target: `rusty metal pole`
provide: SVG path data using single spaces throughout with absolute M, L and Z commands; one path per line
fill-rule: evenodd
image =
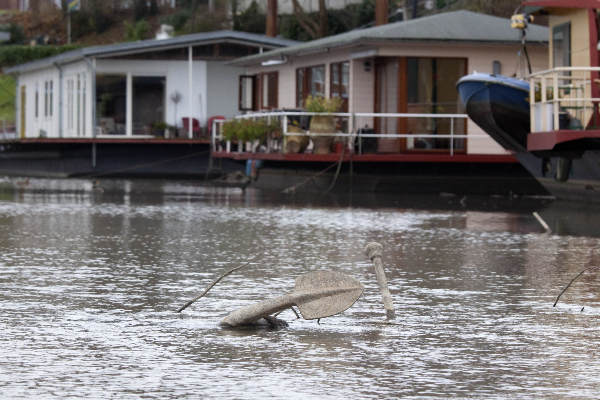
M 386 276 L 383 268 L 382 255 L 382 245 L 373 241 L 366 246 L 366 254 L 372 262 L 374 267 L 380 291 L 382 295 L 382 299 L 386 313 L 387 320 L 391 320 L 395 319 L 395 313 L 391 296 L 388 287 Z

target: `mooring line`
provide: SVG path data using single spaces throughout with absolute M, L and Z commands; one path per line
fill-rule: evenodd
M 121 169 L 92 174 L 85 174 L 80 176 L 80 178 L 91 178 L 103 176 L 137 169 L 143 167 L 151 166 L 183 159 L 188 158 L 207 153 L 209 153 L 208 149 L 203 151 L 193 153 L 169 159 L 161 160 L 153 162 L 139 164 L 129 167 Z

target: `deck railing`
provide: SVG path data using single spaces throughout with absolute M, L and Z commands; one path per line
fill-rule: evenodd
M 600 67 L 557 67 L 529 75 L 530 93 L 529 97 L 530 107 L 530 116 L 531 132 L 546 132 L 566 129 L 579 130 L 591 123 L 595 126 L 600 126 L 600 120 L 596 121 L 598 114 L 599 97 L 593 97 L 592 84 L 599 85 Z
M 447 150 L 452 156 L 458 151 L 464 150 L 466 139 L 489 139 L 489 135 L 481 134 L 465 134 L 468 115 L 464 114 L 427 114 L 405 113 L 320 113 L 289 111 L 279 111 L 277 112 L 257 112 L 236 116 L 235 119 L 266 119 L 270 124 L 275 118 L 278 122 L 283 140 L 278 143 L 273 139 L 267 138 L 263 151 L 270 152 L 285 152 L 283 143 L 291 136 L 306 136 L 310 138 L 325 137 L 333 137 L 341 141 L 344 145 L 360 154 L 365 153 L 364 143 L 369 140 L 373 141 L 379 139 L 405 139 L 407 148 L 417 150 Z M 299 131 L 290 132 L 291 122 L 315 116 L 326 116 L 332 116 L 338 120 L 337 125 L 343 127 L 340 132 L 316 133 L 307 129 Z M 213 151 L 222 152 L 233 152 L 233 145 L 235 141 L 224 139 L 222 125 L 228 121 L 214 120 L 212 129 L 211 141 Z M 259 144 L 255 141 L 250 143 L 238 145 L 236 152 L 256 152 Z M 399 125 L 419 129 L 426 132 L 403 131 L 398 133 L 397 129 Z M 380 119 L 378 131 L 386 133 L 375 133 L 373 129 L 364 127 L 365 123 L 371 127 L 376 119 Z

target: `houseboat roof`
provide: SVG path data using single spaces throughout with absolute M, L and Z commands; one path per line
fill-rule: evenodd
M 126 55 L 180 48 L 217 43 L 229 43 L 255 46 L 270 49 L 294 45 L 299 42 L 292 40 L 269 37 L 265 35 L 237 31 L 221 30 L 220 31 L 204 32 L 179 36 L 167 39 L 155 39 L 131 42 L 126 42 L 107 45 L 93 46 L 77 49 L 54 56 L 41 59 L 4 69 L 4 73 L 19 73 L 41 69 L 55 65 L 62 65 L 88 58 L 96 58 Z
M 373 43 L 406 41 L 445 42 L 514 43 L 520 42 L 521 38 L 520 31 L 510 28 L 510 20 L 502 18 L 464 10 L 442 13 L 411 20 L 387 24 L 364 29 L 359 29 L 340 34 L 263 53 L 244 57 L 230 62 L 235 65 L 252 65 L 262 61 L 276 57 L 295 56 L 329 51 L 329 49 L 347 46 Z M 530 24 L 527 33 L 527 42 L 535 44 L 546 44 L 548 40 L 548 28 L 538 25 Z

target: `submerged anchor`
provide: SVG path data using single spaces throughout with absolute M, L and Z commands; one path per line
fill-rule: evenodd
M 344 311 L 353 305 L 363 293 L 364 289 L 363 285 L 354 278 L 339 272 L 322 270 L 310 272 L 300 276 L 296 280 L 294 290 L 288 294 L 249 305 L 233 311 L 222 320 L 220 324 L 226 327 L 232 327 L 251 326 L 259 324 L 262 319 L 272 326 L 288 325 L 284 321 L 277 319 L 274 315 L 286 309 L 297 306 L 303 318 L 308 320 L 319 319 L 335 315 Z M 379 243 L 369 243 L 366 249 L 367 255 L 373 263 L 382 295 L 388 321 L 394 318 L 394 311 L 381 259 L 382 247 Z M 225 276 L 242 267 L 237 267 L 227 272 L 212 283 L 201 295 L 190 301 L 177 311 L 180 312 L 195 301 L 206 294 L 213 286 Z

